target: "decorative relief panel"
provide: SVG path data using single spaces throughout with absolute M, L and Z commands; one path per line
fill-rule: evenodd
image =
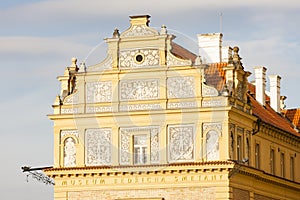
M 111 164 L 111 140 L 112 130 L 107 128 L 105 129 L 87 129 L 86 132 L 86 164 L 89 165 L 107 165 Z
M 112 83 L 111 81 L 108 81 L 104 82 L 87 82 L 86 85 L 86 102 L 88 103 L 107 102 L 111 102 L 112 100 Z
M 119 56 L 119 60 L 120 64 L 119 63 L 120 69 L 140 68 L 147 68 L 160 65 L 159 64 L 159 50 L 155 49 L 135 49 L 137 50 L 133 50 L 121 51 Z M 143 60 L 140 62 L 136 62 L 136 55 L 138 54 L 143 55 Z
M 171 162 L 182 161 L 189 161 L 194 159 L 194 139 L 195 141 L 194 132 L 194 126 L 192 125 L 171 125 L 173 126 L 168 126 L 169 144 L 169 159 Z
M 63 138 L 67 136 L 75 136 L 77 139 L 79 136 L 78 130 L 62 130 L 60 133 L 60 137 Z
M 202 96 L 205 97 L 212 97 L 217 96 L 219 95 L 217 89 L 211 86 L 205 85 L 207 84 L 202 83 Z
M 195 97 L 195 90 L 194 77 L 189 76 L 187 77 L 169 77 L 167 80 L 167 92 L 168 98 L 186 98 Z
M 178 58 L 170 53 L 169 51 L 167 54 L 167 64 L 168 68 L 170 66 L 190 66 L 192 65 L 192 61 L 190 60 L 185 60 Z
M 133 25 L 130 29 L 126 31 L 121 34 L 121 37 L 128 37 L 145 36 L 149 36 L 158 35 L 158 32 L 154 29 L 152 29 L 145 25 Z
M 158 99 L 159 97 L 159 80 L 155 80 L 151 79 L 153 80 L 124 80 L 119 82 L 120 100 L 122 101 L 139 100 L 143 100 Z
M 102 71 L 106 69 L 112 69 L 112 61 L 113 61 L 111 56 L 108 56 L 105 60 L 98 64 L 91 66 L 88 67 L 87 71 L 90 72 L 98 71 Z
M 63 102 L 63 104 L 67 105 L 78 104 L 79 97 L 79 93 L 77 92 L 75 93 L 74 93 L 66 97 L 65 98 Z
M 219 131 L 222 131 L 222 124 L 219 122 L 213 122 L 211 123 L 204 123 L 203 126 L 203 131 L 205 132 L 210 129 L 215 129 Z
M 146 131 L 149 132 L 150 140 L 150 162 L 153 163 L 158 163 L 159 161 L 159 127 L 133 127 L 129 128 L 120 128 L 120 164 L 130 164 L 131 160 L 131 156 L 133 155 L 131 151 L 130 142 L 130 138 L 135 134 L 139 134 L 137 133 Z
M 122 189 L 114 190 L 93 190 L 73 191 L 69 191 L 67 199 L 70 200 L 87 200 L 94 199 L 109 200 L 113 199 L 124 200 L 128 200 L 133 199 L 140 200 L 144 199 L 145 200 L 181 200 L 185 199 L 192 200 L 215 200 L 217 197 L 216 187 L 171 187 L 173 188 L 162 189 L 160 188 L 156 189 L 150 188 L 152 189 L 142 189 L 120 190 Z

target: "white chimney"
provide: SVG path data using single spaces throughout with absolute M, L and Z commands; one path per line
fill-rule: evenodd
M 201 56 L 203 63 L 212 63 L 221 62 L 222 60 L 222 36 L 224 36 L 220 33 L 212 33 L 208 34 L 198 34 L 198 38 L 199 54 Z
M 265 98 L 266 80 L 266 68 L 261 66 L 257 66 L 259 67 L 254 67 L 255 75 L 255 84 L 256 92 L 255 90 L 256 96 L 256 100 L 261 104 L 264 106 L 265 106 Z
M 277 75 L 271 75 L 269 76 L 270 84 L 270 104 L 271 106 L 276 112 L 280 112 L 280 83 L 281 77 Z

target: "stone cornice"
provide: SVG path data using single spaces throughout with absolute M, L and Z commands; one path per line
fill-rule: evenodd
M 271 137 L 276 139 L 280 141 L 282 141 L 289 145 L 296 146 L 294 147 L 300 148 L 300 138 L 292 134 L 282 130 L 278 128 L 263 122 L 261 122 L 260 131 L 260 133 L 265 134 L 263 135 L 271 136 Z
M 234 181 L 234 174 L 239 174 L 254 178 L 256 180 L 280 186 L 281 187 L 289 188 L 295 190 L 295 189 L 300 190 L 300 183 L 296 182 L 280 177 L 269 174 L 264 171 L 248 166 L 244 165 L 236 164 L 232 170 L 231 172 L 234 170 L 236 170 L 232 176 L 231 177 Z
M 101 175 L 99 176 L 105 175 L 116 174 L 114 175 L 121 174 L 147 174 L 152 173 L 156 174 L 175 173 L 192 172 L 190 171 L 196 172 L 203 171 L 201 172 L 227 171 L 233 168 L 235 162 L 229 161 L 211 161 L 209 162 L 202 162 L 180 163 L 165 164 L 149 165 L 129 165 L 107 166 L 93 166 L 77 167 L 73 167 L 53 168 L 45 169 L 44 172 L 53 178 L 57 176 L 84 176 L 91 175 L 89 176 Z

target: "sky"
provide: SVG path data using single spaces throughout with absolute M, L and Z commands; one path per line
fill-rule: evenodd
M 175 0 L 154 0 L 150 1 L 130 0 L 123 1 L 85 0 L 5 0 L 0 2 L 0 59 L 2 75 L 0 81 L 1 92 L 0 107 L 1 111 L 0 152 L 1 165 L 0 169 L 0 199 L 47 200 L 53 199 L 53 188 L 38 182 L 30 178 L 26 182 L 26 175 L 22 173 L 21 167 L 25 165 L 36 167 L 53 165 L 53 123 L 46 117 L 53 111 L 51 106 L 60 90 L 60 86 L 56 77 L 63 74 L 65 67 L 70 66 L 72 57 L 76 57 L 79 62 L 86 61 L 88 65 L 101 60 L 105 51 L 104 39 L 112 36 L 113 31 L 116 27 L 122 32 L 129 27 L 129 16 L 137 14 L 147 14 L 151 15 L 150 27 L 161 27 L 164 23 L 169 30 L 192 43 L 196 44 L 197 34 L 204 33 L 223 32 L 223 45 L 239 46 L 243 64 L 246 70 L 253 72 L 253 66 L 267 66 L 267 75 L 276 74 L 281 75 L 281 94 L 287 96 L 286 104 L 288 108 L 300 107 L 299 96 L 299 80 L 300 68 L 298 61 L 300 54 L 300 33 L 299 29 L 300 15 L 300 3 L 296 0 L 275 1 L 271 0 L 255 0 L 249 1 L 229 0 L 225 1 L 219 0 L 187 0 L 183 1 Z M 219 19 L 222 12 L 222 20 Z

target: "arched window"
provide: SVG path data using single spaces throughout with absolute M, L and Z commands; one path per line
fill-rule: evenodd
M 76 166 L 76 151 L 75 140 L 71 137 L 69 137 L 65 139 L 64 144 L 64 166 L 67 167 L 72 167 Z
M 214 130 L 210 130 L 206 135 L 206 156 L 207 160 L 218 160 L 219 158 L 219 136 L 218 132 Z

